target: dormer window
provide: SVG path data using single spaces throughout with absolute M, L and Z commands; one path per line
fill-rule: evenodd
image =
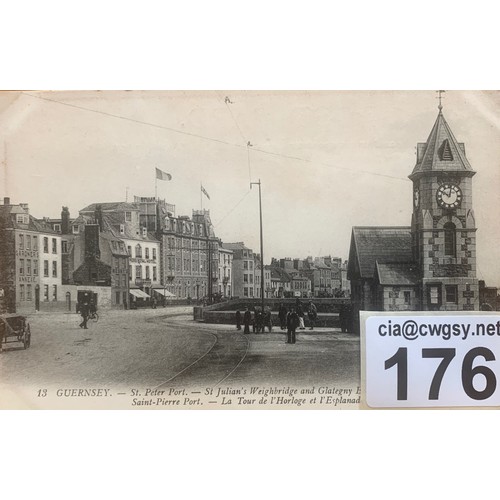
M 16 217 L 16 222 L 20 224 L 28 224 L 29 222 L 29 216 L 28 216 L 24 214 L 17 214 Z
M 125 234 L 125 226 L 124 224 L 120 224 L 120 234 L 123 235 Z
M 72 228 L 72 233 L 74 234 L 78 234 L 79 232 L 79 226 L 77 225 L 73 225 Z
M 453 156 L 450 145 L 448 139 L 445 139 L 439 149 L 439 156 L 441 161 L 453 161 Z
M 144 227 L 142 229 L 142 237 L 145 238 L 147 237 L 147 229 L 148 228 Z

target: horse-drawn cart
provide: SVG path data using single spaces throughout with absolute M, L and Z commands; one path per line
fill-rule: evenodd
M 0 317 L 0 352 L 5 344 L 10 343 L 22 343 L 25 350 L 30 347 L 31 337 L 30 326 L 25 317 L 18 314 L 2 314 Z

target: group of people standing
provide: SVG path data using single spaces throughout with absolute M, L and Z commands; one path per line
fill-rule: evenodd
M 301 301 L 297 298 L 295 306 L 288 308 L 282 302 L 279 307 L 278 314 L 281 330 L 287 330 L 287 339 L 286 343 L 296 344 L 296 329 L 305 330 L 304 319 L 306 312 L 310 323 L 310 329 L 313 330 L 317 316 L 317 308 L 311 300 L 305 309 Z M 255 307 L 251 312 L 247 306 L 242 316 L 240 310 L 236 311 L 236 328 L 241 331 L 242 321 L 244 328 L 244 334 L 250 334 L 250 325 L 254 333 L 264 333 L 266 326 L 271 333 L 272 329 L 272 322 L 271 311 L 269 307 L 265 308 L 263 312 L 261 308 Z
M 249 335 L 251 326 L 253 333 L 264 333 L 267 326 L 269 332 L 272 332 L 272 326 L 271 309 L 267 307 L 263 309 L 255 306 L 251 312 L 247 306 L 242 316 L 240 310 L 236 311 L 236 325 L 238 330 L 241 330 L 242 322 L 244 326 L 244 333 Z

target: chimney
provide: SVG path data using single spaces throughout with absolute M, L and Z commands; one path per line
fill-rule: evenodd
M 4 197 L 4 205 L 10 205 L 10 197 Z
M 70 232 L 70 215 L 68 207 L 62 207 L 61 216 L 61 233 L 64 234 L 69 234 Z
M 99 225 L 95 224 L 85 224 L 85 259 L 89 258 L 91 259 L 95 258 L 100 259 L 99 236 Z
M 104 228 L 103 227 L 103 220 L 102 207 L 101 205 L 97 205 L 95 209 L 95 219 L 100 229 L 98 229 L 102 232 Z

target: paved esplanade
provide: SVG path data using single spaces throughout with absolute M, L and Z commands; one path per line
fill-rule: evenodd
M 213 325 L 193 322 L 191 307 L 177 307 L 126 311 L 100 311 L 99 323 L 89 322 L 89 330 L 79 329 L 80 316 L 68 313 L 50 314 L 39 313 L 31 315 L 32 346 L 27 350 L 8 350 L 0 356 L 0 384 L 43 387 L 57 385 L 80 387 L 173 387 L 206 387 L 240 385 L 289 385 L 293 386 L 330 385 L 355 385 L 359 383 L 359 337 L 326 328 L 298 331 L 297 345 L 285 344 L 285 334 L 275 326 L 272 333 L 245 335 L 229 325 Z

